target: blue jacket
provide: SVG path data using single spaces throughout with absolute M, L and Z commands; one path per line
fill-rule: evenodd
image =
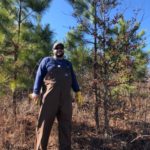
M 55 59 L 52 57 L 47 57 L 43 58 L 39 66 L 37 71 L 35 80 L 34 84 L 33 91 L 35 94 L 39 94 L 40 92 L 41 87 L 43 82 L 43 80 L 46 74 L 50 71 L 53 66 L 58 65 L 62 65 L 60 66 L 65 67 L 67 65 L 71 66 L 70 67 L 71 74 L 72 78 L 72 90 L 73 88 L 74 92 L 78 92 L 80 90 L 79 87 L 75 74 L 73 70 L 73 68 L 71 62 L 67 61 L 69 60 L 63 59 Z

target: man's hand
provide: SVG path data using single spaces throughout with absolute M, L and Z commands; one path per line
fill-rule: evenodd
M 78 106 L 82 106 L 83 102 L 83 98 L 80 91 L 76 93 L 75 94 L 75 99 L 78 105 Z
M 35 103 L 36 104 L 38 104 L 39 99 L 39 95 L 35 94 L 36 93 L 32 93 L 30 94 L 29 95 L 29 99 L 33 100 Z

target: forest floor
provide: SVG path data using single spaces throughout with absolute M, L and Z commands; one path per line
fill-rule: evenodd
M 83 108 L 78 109 L 76 104 L 73 104 L 74 107 L 73 112 L 72 136 L 72 150 L 150 150 L 150 134 L 145 134 L 147 135 L 142 136 L 139 127 L 141 123 L 137 122 L 130 124 L 130 128 L 123 128 L 121 122 L 116 125 L 118 126 L 114 126 L 111 123 L 109 136 L 103 133 L 103 126 L 100 126 L 100 130 L 98 134 L 96 133 L 94 117 L 92 107 L 92 105 L 87 103 L 88 104 L 82 107 Z M 35 133 L 35 129 L 37 120 L 39 107 L 32 103 L 28 103 L 26 99 L 17 104 L 17 114 L 15 118 L 12 112 L 12 108 L 10 104 L 5 101 L 1 102 L 0 109 L 0 134 L 1 132 L 0 141 L 0 150 L 33 150 L 34 146 Z M 57 150 L 58 148 L 57 124 L 57 120 L 55 120 L 52 130 L 48 146 L 48 150 Z M 147 129 L 150 130 L 150 125 L 146 124 Z

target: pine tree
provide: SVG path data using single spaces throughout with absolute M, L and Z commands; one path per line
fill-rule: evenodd
M 49 5 L 52 0 L 43 0 L 35 1 L 14 0 L 10 1 L 1 1 L 0 4 L 1 10 L 0 14 L 2 18 L 0 22 L 0 45 L 0 55 L 4 57 L 3 63 L 0 67 L 2 71 L 1 75 L 3 79 L 0 86 L 5 85 L 7 92 L 10 87 L 13 96 L 14 114 L 15 112 L 17 95 L 18 91 L 23 89 L 27 89 L 27 87 L 31 86 L 31 78 L 28 78 L 31 72 L 31 68 L 35 65 L 37 60 L 42 57 L 49 53 L 48 49 L 51 47 L 51 43 L 52 33 L 48 25 L 43 28 L 40 24 L 40 18 L 42 14 Z
M 118 0 L 76 0 L 74 1 L 68 1 L 72 6 L 74 10 L 73 15 L 78 21 L 78 27 L 74 30 L 78 30 L 82 35 L 82 40 L 89 45 L 90 43 L 93 48 L 91 49 L 93 53 L 93 87 L 95 98 L 95 119 L 97 131 L 99 130 L 99 103 L 103 102 L 104 118 L 104 131 L 107 135 L 109 131 L 109 110 L 113 97 L 114 91 L 119 93 L 120 89 L 130 91 L 132 89 L 134 81 L 138 79 L 138 80 L 143 79 L 146 75 L 147 64 L 147 60 L 148 54 L 143 52 L 142 50 L 145 45 L 143 36 L 144 32 L 138 33 L 140 22 L 134 17 L 129 20 L 125 20 L 123 14 L 111 11 L 116 8 L 118 4 Z
M 89 83 L 90 79 L 89 77 L 91 76 L 90 74 L 92 66 L 92 61 L 91 54 L 88 49 L 85 45 L 84 41 L 82 41 L 83 36 L 81 32 L 77 30 L 75 31 L 71 30 L 67 35 L 66 37 L 65 46 L 66 47 L 68 51 L 66 51 L 66 56 L 72 63 L 74 67 L 74 69 L 76 73 L 76 75 L 81 86 L 80 89 L 81 87 L 82 92 L 86 93 L 86 91 L 88 92 L 90 90 L 86 90 L 85 89 L 89 87 L 90 81 Z M 83 82 L 86 80 L 87 82 Z M 83 89 L 85 90 L 83 91 L 82 89 Z

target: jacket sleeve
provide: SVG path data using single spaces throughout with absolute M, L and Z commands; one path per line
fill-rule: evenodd
M 77 79 L 76 80 L 76 75 L 75 74 L 71 63 L 70 62 L 71 66 L 71 70 L 72 82 L 72 88 L 74 92 L 76 92 L 80 91 L 79 85 Z
M 43 80 L 47 72 L 46 67 L 46 58 L 45 58 L 40 62 L 36 75 L 33 89 L 33 93 L 38 94 L 40 93 L 41 85 L 42 87 Z

